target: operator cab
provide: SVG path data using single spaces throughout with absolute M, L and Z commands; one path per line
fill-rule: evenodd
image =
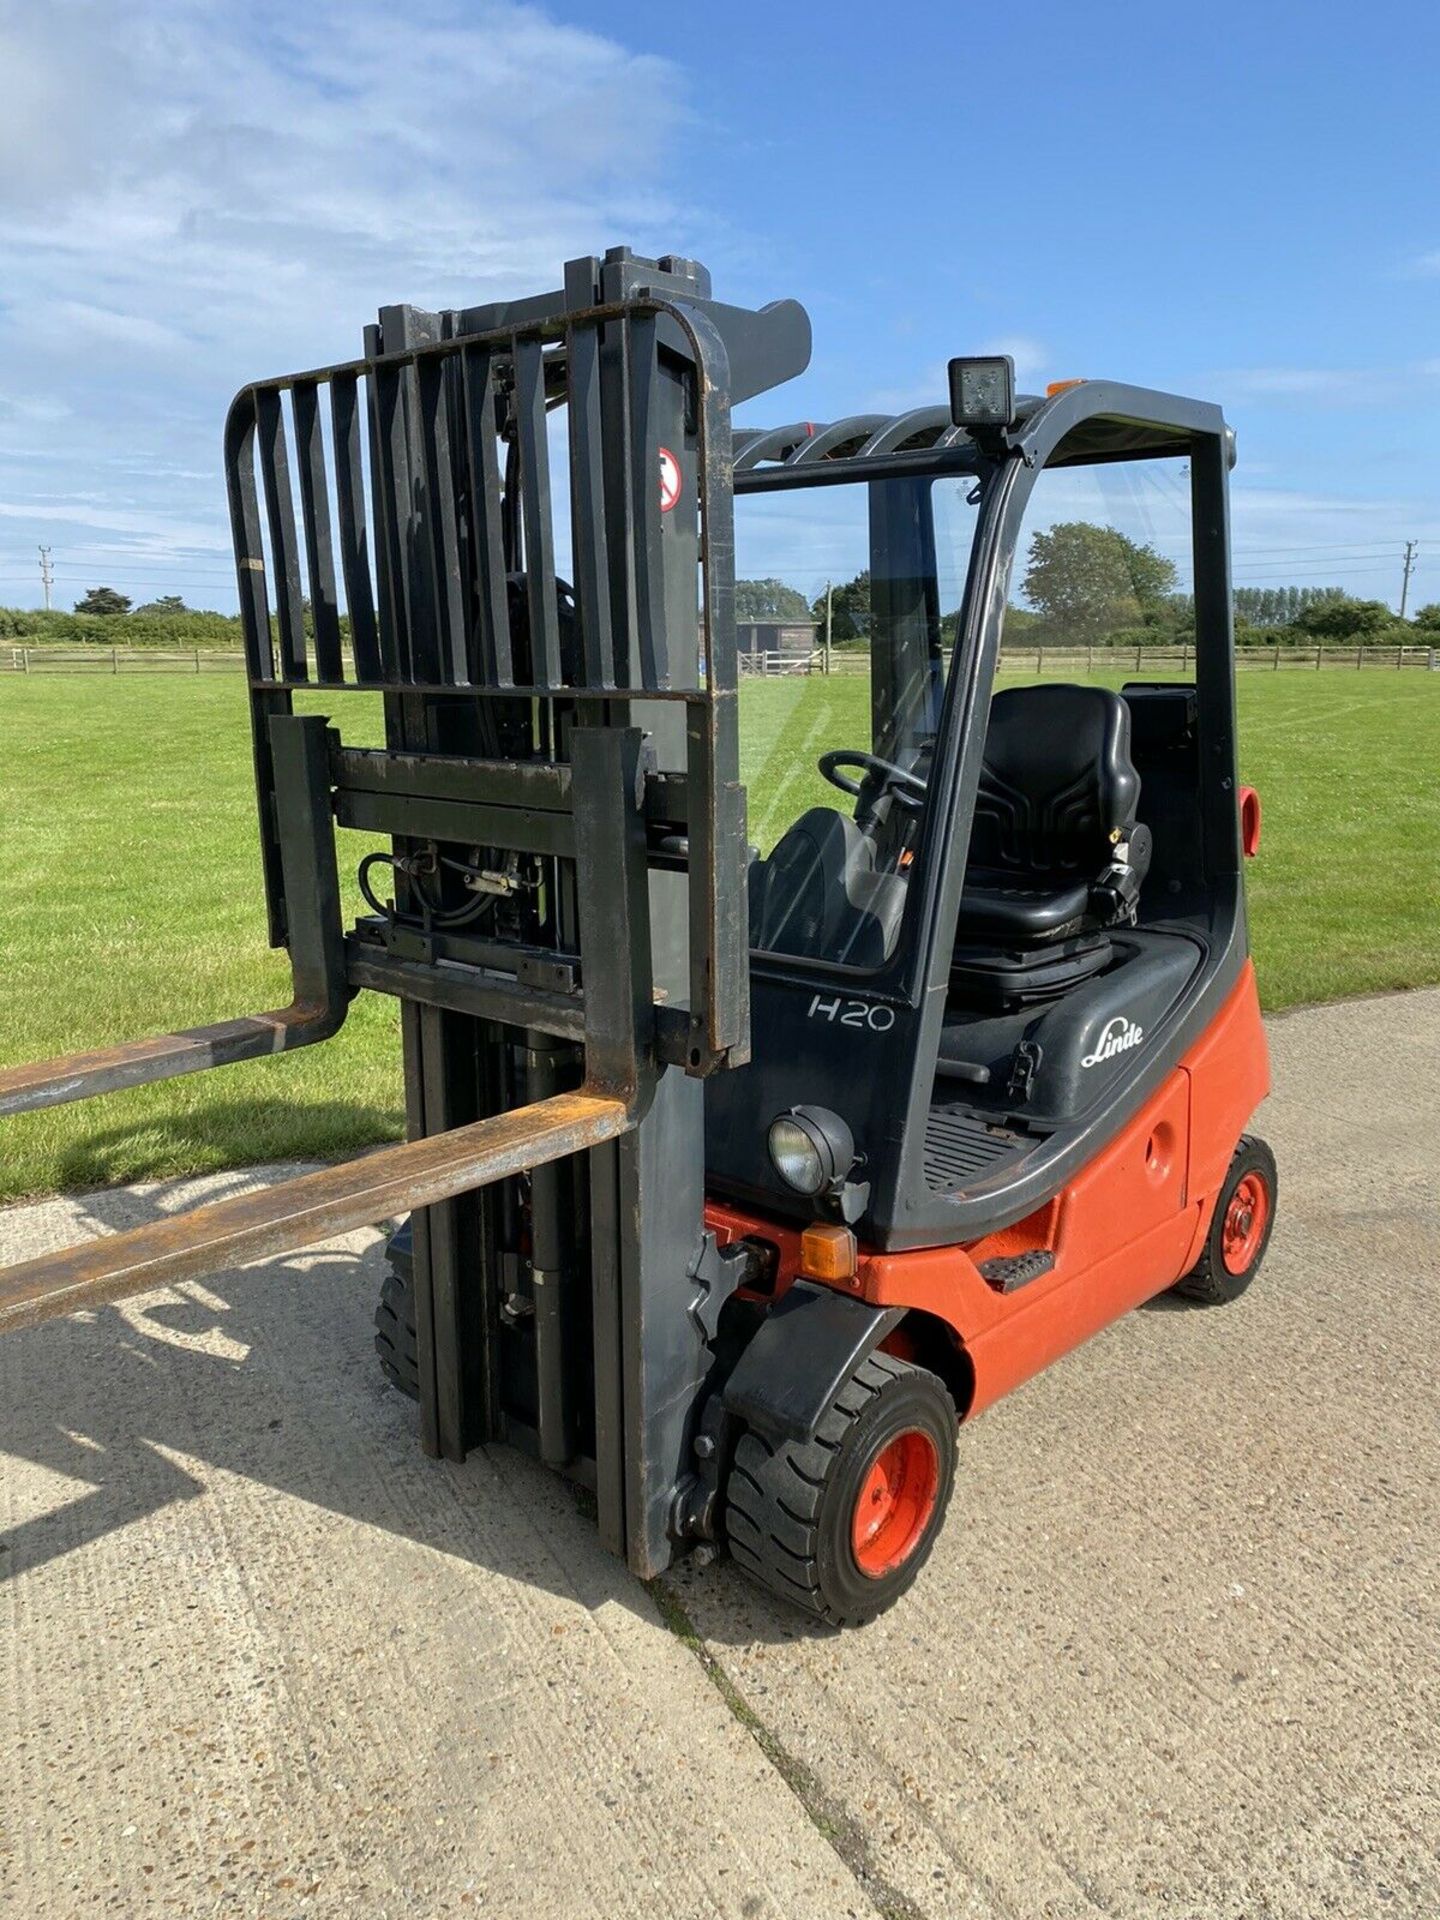
M 736 436 L 737 573 L 776 603 L 770 628 L 751 616 L 740 684 L 742 775 L 750 792 L 752 1064 L 709 1085 L 706 1165 L 711 1189 L 791 1217 L 842 1216 L 877 1248 L 941 1245 L 997 1230 L 1040 1205 L 1169 1069 L 1244 961 L 1234 783 L 1203 780 L 1202 741 L 1216 766 L 1233 765 L 1233 706 L 1224 499 L 1230 438 L 1215 408 L 1098 384 L 1020 406 L 1009 434 L 967 433 L 943 410 Z M 850 1164 L 804 1192 L 776 1165 L 769 1128 L 794 1110 Z

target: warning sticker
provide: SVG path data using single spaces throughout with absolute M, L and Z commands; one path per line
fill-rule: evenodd
M 659 450 L 660 474 L 660 507 L 662 512 L 667 512 L 674 508 L 680 497 L 682 484 L 680 466 L 675 456 L 668 448 L 661 446 Z

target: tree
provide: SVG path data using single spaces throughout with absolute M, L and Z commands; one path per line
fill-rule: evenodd
M 1389 606 L 1380 601 L 1355 599 L 1345 596 L 1313 604 L 1302 609 L 1291 624 L 1297 630 L 1321 639 L 1341 641 L 1370 639 L 1396 626 L 1396 616 Z
M 81 599 L 76 602 L 74 610 L 77 614 L 106 616 L 128 614 L 131 609 L 131 601 L 129 597 L 110 587 L 101 586 L 91 590 Z
M 741 621 L 769 620 L 804 621 L 809 618 L 809 610 L 803 595 L 799 590 L 774 577 L 755 580 L 742 579 L 735 582 L 735 617 Z
M 186 604 L 180 595 L 165 595 L 151 602 L 143 603 L 134 610 L 139 615 L 177 616 L 190 614 L 195 611 Z
M 869 641 L 871 626 L 871 594 L 870 571 L 866 569 L 845 584 L 834 586 L 831 595 L 831 637 L 836 644 Z M 823 633 L 826 616 L 826 594 L 822 592 L 810 608 L 810 615 Z
M 1290 586 L 1236 587 L 1233 594 L 1236 622 L 1256 628 L 1274 628 L 1294 624 L 1299 614 L 1310 607 L 1344 599 L 1344 591 L 1339 587 Z
M 1163 611 L 1163 604 L 1177 583 L 1175 564 L 1150 547 L 1132 541 L 1116 529 L 1085 522 L 1060 523 L 1033 535 L 1024 587 L 1026 599 L 1043 617 L 1053 637 L 1086 644 L 1106 639 L 1117 628 L 1135 625 Z
M 1416 627 L 1428 633 L 1440 633 L 1440 603 L 1430 603 L 1417 609 L 1414 618 L 1414 623 Z

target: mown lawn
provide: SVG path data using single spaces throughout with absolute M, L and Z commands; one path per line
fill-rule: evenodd
M 0 681 L 0 805 L 7 869 L 0 905 L 0 1058 L 6 1064 L 234 1016 L 288 1000 L 288 966 L 265 946 L 243 686 L 238 679 L 104 680 L 37 678 Z M 1253 939 L 1268 1007 L 1440 981 L 1440 675 L 1329 672 L 1241 676 L 1242 775 L 1261 789 L 1265 807 L 1265 847 L 1250 871 Z M 4 1122 L 0 1198 L 290 1157 L 336 1157 L 401 1130 L 396 1009 L 380 996 L 364 995 L 336 1040 L 315 1049 Z M 834 794 L 813 770 L 820 750 L 863 737 L 865 682 L 840 677 L 746 684 L 742 706 L 753 837 L 765 844 L 803 806 Z M 376 714 L 346 707 L 346 737 L 369 738 Z
M 1290 670 L 1245 670 L 1238 678 L 1242 779 L 1260 790 L 1263 808 L 1263 852 L 1247 869 L 1252 944 L 1267 1009 L 1440 981 L 1440 674 Z M 833 800 L 834 790 L 814 771 L 814 757 L 828 745 L 863 742 L 868 732 L 866 679 L 838 676 L 748 683 L 741 696 L 752 701 L 742 739 L 742 773 L 750 787 L 751 836 L 765 848 L 803 806 Z M 1095 676 L 1095 684 L 1121 685 L 1124 676 Z M 1019 685 L 1035 676 L 1016 675 L 1004 684 Z
M 291 998 L 288 960 L 266 946 L 244 682 L 241 677 L 90 680 L 60 675 L 0 681 L 0 794 L 8 872 L 0 899 L 0 1049 L 6 1064 L 102 1045 L 283 1005 Z M 402 1130 L 396 1005 L 379 995 L 364 995 L 334 1041 L 314 1049 L 0 1121 L 0 1198 L 297 1156 L 336 1157 Z M 379 715 L 363 695 L 353 734 L 368 737 Z

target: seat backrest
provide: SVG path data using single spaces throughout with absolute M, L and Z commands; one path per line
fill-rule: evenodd
M 992 699 L 969 855 L 971 874 L 986 870 L 1035 880 L 1093 876 L 1108 863 L 1117 840 L 1127 840 L 1135 823 L 1141 785 L 1130 756 L 1130 715 L 1124 699 L 1110 690 L 1065 684 L 1047 684 L 1001 691 Z
M 795 820 L 767 858 L 753 862 L 750 871 L 750 943 L 754 948 L 864 967 L 879 966 L 893 947 L 906 896 L 903 878 L 874 869 L 874 845 L 849 817 L 827 807 L 814 807 Z

